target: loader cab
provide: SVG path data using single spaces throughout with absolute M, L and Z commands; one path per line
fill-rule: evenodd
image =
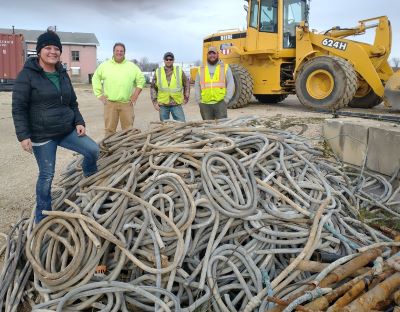
M 291 49 L 295 48 L 296 40 L 296 27 L 302 21 L 308 21 L 308 7 L 307 0 L 249 0 L 248 13 L 248 25 L 246 43 L 246 47 L 247 51 L 262 50 L 274 50 Z
M 296 27 L 303 21 L 308 21 L 308 6 L 306 0 L 283 0 L 283 49 L 294 48 L 296 47 Z

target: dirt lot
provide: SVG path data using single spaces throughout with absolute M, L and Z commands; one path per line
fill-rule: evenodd
M 11 114 L 11 92 L 0 92 L 0 143 L 1 147 L 0 168 L 0 178 L 2 182 L 0 190 L 0 232 L 8 232 L 9 226 L 17 220 L 22 212 L 28 215 L 34 206 L 34 196 L 36 179 L 38 170 L 34 157 L 21 149 L 15 135 Z M 256 101 L 246 108 L 228 111 L 229 117 L 235 117 L 245 115 L 255 115 L 261 117 L 272 117 L 270 123 L 276 127 L 287 127 L 287 121 L 304 123 L 310 125 L 306 135 L 311 136 L 320 136 L 320 123 L 326 115 L 309 112 L 299 104 L 296 97 L 291 96 L 284 103 L 273 105 L 260 104 Z M 87 125 L 88 134 L 96 140 L 101 140 L 103 136 L 103 115 L 102 104 L 93 96 L 90 85 L 77 85 L 75 87 L 81 110 Z M 149 89 L 145 89 L 142 93 L 135 109 L 135 127 L 144 130 L 150 126 L 150 122 L 158 120 L 158 114 L 151 105 Z M 57 155 L 56 180 L 59 173 L 73 157 L 70 151 L 60 149 Z M 201 118 L 198 107 L 194 102 L 192 93 L 190 102 L 184 108 L 187 120 L 197 120 Z
M 0 144 L 1 148 L 0 159 L 0 177 L 1 181 L 0 192 L 0 232 L 8 233 L 11 225 L 20 219 L 21 213 L 27 216 L 31 213 L 35 203 L 35 185 L 38 172 L 37 166 L 33 155 L 24 152 L 16 138 L 11 113 L 11 92 L 0 92 Z M 332 115 L 312 112 L 302 106 L 295 96 L 291 96 L 282 103 L 278 104 L 261 104 L 255 101 L 245 108 L 228 111 L 228 116 L 232 118 L 240 116 L 256 116 L 260 118 L 266 118 L 265 124 L 274 128 L 285 129 L 296 132 L 306 130 L 303 135 L 313 139 L 316 144 L 321 141 L 321 126 L 324 119 Z M 91 85 L 76 85 L 75 88 L 80 105 L 80 109 L 86 121 L 88 134 L 97 141 L 103 139 L 103 111 L 102 104 L 92 95 Z M 149 91 L 147 87 L 142 93 L 135 108 L 135 121 L 134 126 L 142 130 L 149 128 L 150 122 L 159 120 L 158 115 L 151 104 Z M 54 182 L 56 183 L 59 174 L 62 170 L 71 160 L 73 156 L 72 152 L 60 148 L 57 154 L 56 176 Z M 197 120 L 201 119 L 198 106 L 194 102 L 192 93 L 191 99 L 184 109 L 187 120 Z M 0 248 L 5 241 L 0 234 Z M 2 266 L 2 260 L 0 256 L 0 271 Z M 383 109 L 373 109 L 378 111 Z

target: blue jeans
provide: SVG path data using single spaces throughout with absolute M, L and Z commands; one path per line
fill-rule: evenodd
M 76 129 L 69 134 L 62 138 L 49 141 L 48 143 L 38 146 L 33 146 L 33 152 L 39 168 L 39 174 L 36 186 L 36 201 L 35 222 L 38 223 L 45 217 L 41 212 L 45 210 L 48 211 L 52 210 L 51 203 L 51 186 L 55 171 L 56 155 L 56 151 L 58 146 L 80 153 L 84 156 L 82 167 L 84 176 L 89 176 L 97 172 L 97 164 L 96 164 L 99 154 L 99 148 L 96 142 L 87 136 L 78 137 Z
M 171 114 L 174 120 L 178 121 L 185 122 L 185 117 L 182 105 L 170 105 L 172 106 L 164 105 L 159 105 L 160 110 L 159 111 L 160 117 L 160 121 L 170 120 L 170 114 Z

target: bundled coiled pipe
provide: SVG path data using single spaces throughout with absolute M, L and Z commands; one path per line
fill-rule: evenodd
M 218 122 L 199 122 L 156 124 L 148 131 L 126 130 L 105 139 L 100 143 L 102 152 L 98 162 L 99 172 L 87 178 L 82 177 L 81 158 L 77 158 L 66 168 L 54 191 L 53 209 L 43 221 L 28 232 L 27 220 L 21 222 L 7 239 L 6 264 L 0 279 L 0 305 L 7 301 L 17 306 L 24 297 L 36 310 L 59 311 L 129 311 L 133 309 L 149 311 L 263 311 L 276 308 L 266 298 L 273 297 L 275 302 L 293 299 L 286 311 L 331 291 L 322 284 L 339 262 L 329 266 L 321 273 L 299 270 L 298 266 L 321 252 L 337 255 L 344 264 L 367 248 L 381 248 L 386 258 L 390 252 L 389 247 L 399 245 L 391 238 L 358 219 L 361 210 L 372 210 L 398 218 L 398 199 L 390 181 L 379 175 L 353 167 L 344 167 L 334 160 L 324 158 L 324 153 L 303 138 L 289 132 L 269 129 L 253 117 Z M 304 286 L 305 282 L 321 286 L 314 292 Z M 26 283 L 17 288 L 9 274 Z M 6 304 L 0 311 L 14 311 Z M 16 267 L 14 260 L 17 255 L 21 260 Z

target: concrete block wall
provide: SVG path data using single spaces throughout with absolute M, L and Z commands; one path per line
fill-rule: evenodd
M 366 168 L 389 176 L 393 174 L 400 166 L 400 126 L 392 123 L 369 120 L 357 118 L 335 118 L 333 119 L 328 119 L 324 122 L 323 129 L 324 136 L 327 142 L 337 156 L 344 162 L 358 166 L 362 165 L 365 157 L 367 157 L 366 162 Z

